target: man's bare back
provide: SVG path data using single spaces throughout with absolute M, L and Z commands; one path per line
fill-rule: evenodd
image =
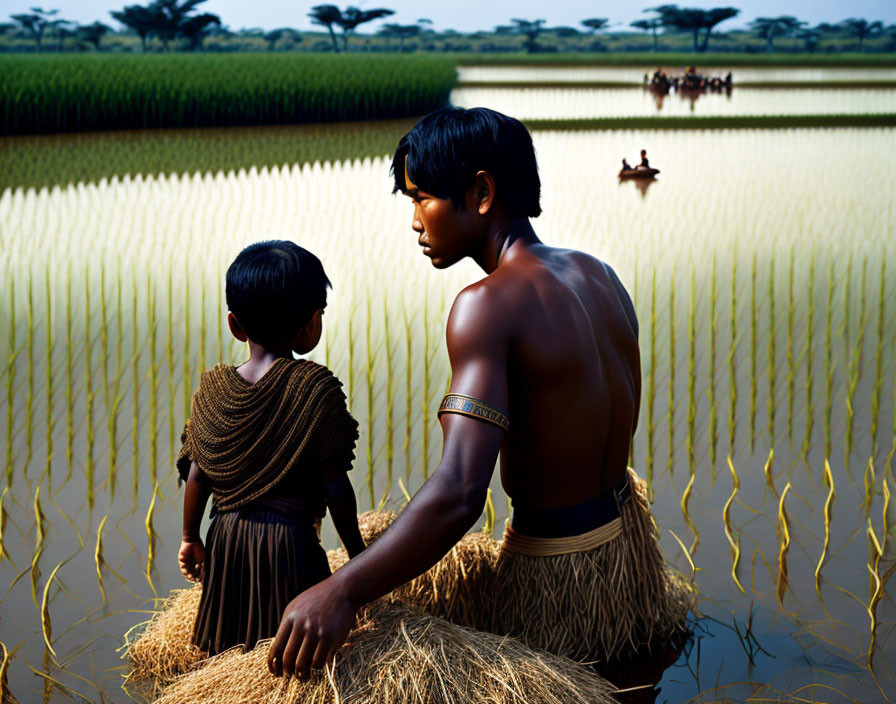
M 637 421 L 641 380 L 636 325 L 630 299 L 613 271 L 597 259 L 576 251 L 556 249 L 537 243 L 500 267 L 483 285 L 505 288 L 514 303 L 504 311 L 513 316 L 512 340 L 508 362 L 509 413 L 512 420 L 511 431 L 505 435 L 501 453 L 501 479 L 506 492 L 518 504 L 548 507 L 573 505 L 594 498 L 616 485 L 624 477 L 632 434 Z

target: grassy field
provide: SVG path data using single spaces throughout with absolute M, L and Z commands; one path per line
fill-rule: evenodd
M 447 103 L 448 95 L 457 80 L 454 61 L 440 56 L 381 56 L 289 54 L 182 55 L 94 55 L 0 55 L 0 121 L 0 132 L 4 135 L 156 127 L 194 127 L 321 122 L 420 116 Z

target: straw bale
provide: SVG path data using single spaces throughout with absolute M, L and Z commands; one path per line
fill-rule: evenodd
M 612 685 L 585 666 L 565 658 L 538 653 L 518 641 L 461 627 L 406 605 L 380 600 L 359 612 L 359 622 L 346 647 L 340 650 L 332 666 L 324 672 L 315 672 L 307 682 L 270 676 L 266 661 L 269 641 L 262 642 L 253 650 L 244 654 L 237 647 L 210 659 L 200 668 L 184 675 L 167 687 L 155 704 L 190 704 L 213 701 L 229 704 L 319 704 L 340 702 L 346 704 L 557 704 L 565 703 L 600 704 L 614 702 Z

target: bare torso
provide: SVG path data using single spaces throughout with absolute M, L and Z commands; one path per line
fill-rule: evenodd
M 519 504 L 547 507 L 572 505 L 594 498 L 615 485 L 623 477 L 638 416 L 641 382 L 637 324 L 631 300 L 613 270 L 595 258 L 576 251 L 555 249 L 538 243 L 498 269 L 480 284 L 489 288 L 489 295 L 498 294 L 510 316 L 510 342 L 508 356 L 508 395 L 511 431 L 505 435 L 501 453 L 501 478 L 508 495 Z

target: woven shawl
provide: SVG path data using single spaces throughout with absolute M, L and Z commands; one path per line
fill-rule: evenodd
M 192 399 L 190 417 L 184 428 L 181 448 L 176 463 L 180 476 L 186 480 L 193 460 L 209 479 L 213 490 L 213 502 L 218 511 L 232 510 L 263 497 L 297 466 L 312 461 L 321 465 L 351 457 L 358 436 L 357 423 L 348 412 L 339 380 L 325 367 L 310 361 L 278 358 L 256 383 L 247 382 L 232 366 L 220 364 L 201 374 L 199 387 Z

